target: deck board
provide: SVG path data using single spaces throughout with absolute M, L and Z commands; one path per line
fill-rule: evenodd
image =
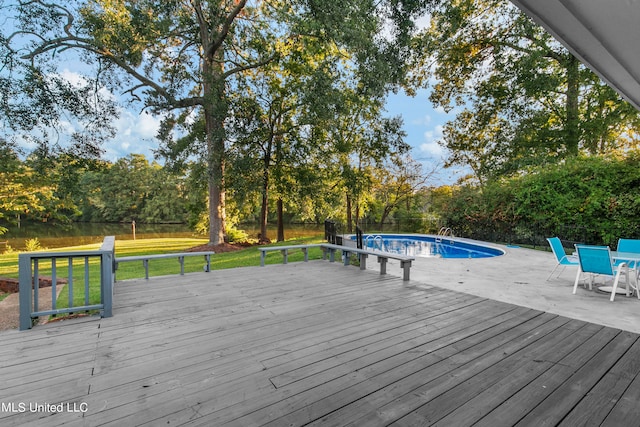
M 57 322 L 36 327 L 30 331 L 0 333 L 0 399 L 6 410 L 0 412 L 0 425 L 184 425 L 195 426 L 310 425 L 325 426 L 398 425 L 582 425 L 589 424 L 620 425 L 640 417 L 640 341 L 636 334 L 423 284 L 321 261 L 188 274 L 116 283 L 113 318 Z M 7 403 L 86 403 L 87 413 L 10 413 Z

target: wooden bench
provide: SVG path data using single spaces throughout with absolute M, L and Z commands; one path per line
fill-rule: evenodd
M 298 245 L 280 246 L 262 247 L 258 248 L 261 253 L 260 265 L 264 267 L 265 263 L 266 253 L 274 251 L 280 251 L 283 256 L 283 263 L 286 264 L 288 263 L 288 255 L 290 250 L 300 249 L 304 254 L 304 261 L 307 262 L 309 257 L 308 256 L 308 249 L 323 246 L 320 244 L 309 244 L 307 245 Z
M 327 254 L 330 262 L 335 262 L 335 252 L 340 250 L 343 256 L 343 261 L 345 266 L 349 265 L 351 254 L 357 254 L 359 259 L 361 271 L 366 269 L 366 262 L 369 255 L 377 257 L 377 260 L 380 265 L 380 275 L 386 274 L 386 267 L 389 259 L 400 260 L 400 265 L 403 270 L 403 280 L 406 281 L 410 280 L 410 268 L 415 258 L 386 252 L 376 252 L 369 250 L 327 243 L 321 244 L 299 245 L 285 246 L 265 247 L 259 248 L 261 255 L 261 266 L 265 266 L 265 261 L 266 253 L 272 251 L 280 251 L 284 259 L 283 263 L 288 263 L 288 250 L 301 249 L 305 255 L 305 262 L 308 261 L 308 248 L 319 247 L 323 250 L 323 259 L 327 260 Z
M 117 271 L 118 264 L 123 262 L 142 261 L 145 271 L 145 279 L 149 280 L 149 260 L 156 259 L 177 258 L 180 264 L 180 275 L 184 275 L 184 258 L 188 256 L 204 256 L 206 261 L 205 269 L 206 273 L 210 271 L 210 257 L 216 253 L 212 251 L 205 251 L 201 252 L 190 252 L 180 253 L 162 254 L 142 255 L 138 256 L 116 257 L 115 260 L 115 268 Z M 114 281 L 115 279 L 115 271 L 114 273 Z

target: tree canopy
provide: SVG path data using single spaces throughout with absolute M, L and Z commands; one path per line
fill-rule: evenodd
M 421 14 L 426 2 L 422 0 L 391 0 L 383 2 L 364 0 L 301 0 L 288 2 L 276 1 L 216 0 L 141 0 L 133 2 L 122 0 L 88 0 L 54 4 L 39 0 L 18 0 L 13 8 L 16 30 L 3 36 L 6 70 L 12 71 L 22 67 L 24 82 L 33 76 L 45 76 L 50 66 L 63 51 L 80 51 L 83 59 L 93 66 L 93 80 L 113 92 L 125 95 L 153 113 L 164 117 L 161 135 L 166 146 L 165 152 L 184 157 L 196 155 L 207 163 L 207 172 L 211 244 L 217 244 L 224 238 L 225 220 L 225 164 L 229 111 L 229 94 L 235 90 L 238 77 L 246 78 L 247 73 L 296 54 L 291 45 L 304 45 L 309 38 L 339 48 L 339 54 L 347 58 L 359 80 L 372 93 L 379 93 L 402 81 L 405 69 L 403 59 L 407 54 L 414 18 Z M 56 97 L 50 95 L 46 100 L 51 104 Z M 6 94 L 5 99 L 11 99 L 12 94 Z
M 448 110 L 456 109 L 457 117 L 446 125 L 442 145 L 452 153 L 447 163 L 469 166 L 480 181 L 524 171 L 535 165 L 553 164 L 581 153 L 599 154 L 628 149 L 637 145 L 638 112 L 622 99 L 548 34 L 507 0 L 458 0 L 437 2 L 431 10 L 431 24 L 415 41 L 425 54 L 417 57 L 415 79 L 422 84 L 432 84 L 431 99 L 435 105 Z

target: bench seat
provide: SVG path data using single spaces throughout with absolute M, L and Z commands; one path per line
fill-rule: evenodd
M 403 270 L 403 280 L 406 281 L 410 280 L 410 269 L 415 257 L 407 256 L 385 252 L 381 252 L 328 243 L 300 245 L 280 246 L 274 246 L 258 248 L 261 253 L 261 266 L 265 265 L 266 252 L 279 251 L 283 254 L 283 263 L 288 263 L 288 251 L 298 249 L 302 250 L 305 256 L 304 262 L 308 262 L 308 248 L 320 247 L 323 251 L 323 259 L 327 260 L 327 253 L 329 256 L 329 262 L 335 262 L 335 251 L 340 250 L 343 256 L 343 261 L 345 266 L 350 264 L 350 258 L 351 254 L 357 254 L 360 262 L 360 270 L 366 270 L 366 261 L 368 256 L 376 256 L 377 260 L 380 265 L 380 275 L 386 274 L 386 267 L 388 259 L 394 259 L 400 261 L 400 265 Z
M 126 262 L 142 261 L 145 271 L 145 279 L 149 280 L 149 270 L 148 268 L 149 260 L 156 259 L 177 258 L 180 264 L 180 274 L 184 276 L 184 258 L 188 256 L 204 256 L 206 261 L 205 269 L 206 273 L 210 271 L 210 257 L 216 253 L 212 251 L 202 251 L 200 252 L 187 252 L 179 253 L 157 254 L 142 255 L 136 256 L 116 257 L 114 261 L 115 267 L 114 265 L 116 271 L 119 263 Z

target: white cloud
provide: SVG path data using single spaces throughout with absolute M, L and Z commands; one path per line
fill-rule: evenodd
M 431 157 L 438 158 L 442 158 L 444 154 L 444 149 L 436 142 L 442 138 L 444 129 L 442 125 L 437 125 L 434 129 L 429 130 L 424 133 L 424 141 L 420 146 L 420 150 L 427 155 Z
M 432 121 L 432 120 L 431 116 L 427 114 L 428 115 L 423 116 L 422 118 L 413 120 L 411 123 L 411 124 L 419 126 L 428 126 Z
M 114 161 L 118 158 L 124 157 L 131 153 L 142 154 L 149 160 L 153 160 L 153 150 L 157 145 L 155 137 L 159 128 L 161 119 L 146 112 L 138 114 L 131 110 L 121 110 L 119 118 L 114 124 L 116 131 L 116 135 L 113 140 L 106 143 L 104 147 L 106 151 L 105 156 L 108 160 Z
M 138 116 L 137 127 L 137 134 L 144 138 L 153 138 L 156 136 L 160 126 L 160 118 L 155 117 L 150 114 L 146 112 L 144 112 Z
M 62 132 L 69 135 L 73 134 L 76 130 L 76 129 L 73 123 L 69 122 L 70 121 L 62 120 L 64 121 L 60 121 L 59 126 L 61 128 Z
M 72 84 L 77 87 L 83 87 L 90 83 L 84 76 L 74 71 L 64 68 L 60 74 L 61 77 Z M 114 100 L 116 99 L 115 95 L 109 91 L 106 87 L 103 86 L 98 89 L 98 94 L 105 99 Z
M 430 26 L 431 22 L 431 14 L 426 13 L 426 14 L 414 20 L 414 23 L 419 30 L 423 30 Z
M 85 86 L 87 84 L 87 80 L 81 75 L 79 73 L 73 72 L 67 69 L 64 69 L 60 74 L 60 76 L 77 87 Z

